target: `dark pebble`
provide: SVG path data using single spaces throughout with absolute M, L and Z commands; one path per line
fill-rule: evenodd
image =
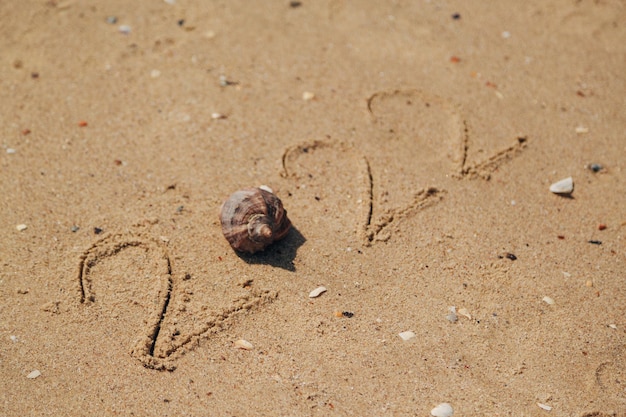
M 352 318 L 354 316 L 354 312 L 344 311 L 343 310 L 342 315 L 347 318 Z
M 597 245 L 601 245 L 602 243 L 602 241 L 596 240 L 590 240 L 587 242 L 593 244 Z
M 116 16 L 108 16 L 106 20 L 108 24 L 116 24 L 118 20 Z
M 79 226 L 74 225 L 71 227 L 71 231 L 75 233 L 76 232 L 80 229 Z
M 453 15 L 452 13 L 452 18 L 455 20 L 459 20 L 461 17 L 462 16 L 458 13 L 454 13 Z
M 517 259 L 516 255 L 515 255 L 511 253 L 507 253 L 505 256 L 512 261 L 518 260 Z
M 103 229 L 96 227 L 94 227 L 94 233 L 97 235 L 102 233 L 103 231 Z
M 596 173 L 602 170 L 603 168 L 604 167 L 600 164 L 596 163 L 593 163 L 589 165 L 589 169 Z
M 296 8 L 301 6 L 302 4 L 302 2 L 298 1 L 291 1 L 289 4 L 291 8 Z

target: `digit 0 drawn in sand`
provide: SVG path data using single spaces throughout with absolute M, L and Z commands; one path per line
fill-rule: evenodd
M 199 324 L 187 334 L 179 334 L 164 328 L 170 304 L 177 287 L 178 278 L 172 271 L 172 264 L 166 246 L 155 239 L 139 233 L 111 234 L 96 242 L 81 255 L 78 270 L 81 305 L 101 305 L 105 314 L 120 321 L 122 326 L 130 324 L 121 315 L 144 315 L 129 328 L 122 328 L 119 333 L 127 338 L 131 355 L 136 358 L 146 367 L 159 370 L 175 370 L 174 361 L 185 352 L 198 345 L 200 341 L 228 326 L 233 318 L 275 300 L 277 292 L 252 289 L 244 295 L 233 299 L 226 307 L 216 312 L 209 309 L 200 316 L 194 315 L 193 320 Z M 129 256 L 124 256 L 131 251 L 136 251 Z
M 352 144 L 329 141 L 309 141 L 287 148 L 282 156 L 282 176 L 292 178 L 299 182 L 307 181 L 320 192 L 334 184 L 350 184 L 356 197 L 335 203 L 339 207 L 331 207 L 326 211 L 340 213 L 346 218 L 355 219 L 358 232 L 364 244 L 389 240 L 399 221 L 441 201 L 448 190 L 442 189 L 442 184 L 450 184 L 451 177 L 461 180 L 476 178 L 488 179 L 502 164 L 518 155 L 526 145 L 526 138 L 518 138 L 508 147 L 479 162 L 468 161 L 468 151 L 470 144 L 468 124 L 457 107 L 443 98 L 416 90 L 397 90 L 389 92 L 378 92 L 367 98 L 367 110 L 374 129 Z M 317 184 L 310 182 L 319 177 Z

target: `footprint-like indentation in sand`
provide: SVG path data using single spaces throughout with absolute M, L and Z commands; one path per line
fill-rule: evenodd
M 82 254 L 79 264 L 78 275 L 81 303 L 86 306 L 98 305 L 103 320 L 111 319 L 117 322 L 115 336 L 123 338 L 122 345 L 128 345 L 130 353 L 148 368 L 174 370 L 174 360 L 188 350 L 197 345 L 199 341 L 226 327 L 231 319 L 272 301 L 277 297 L 277 292 L 249 289 L 245 294 L 233 298 L 225 307 L 207 310 L 194 316 L 195 327 L 185 335 L 166 327 L 173 325 L 167 318 L 179 281 L 183 279 L 174 273 L 171 259 L 164 244 L 142 233 L 112 234 L 96 242 Z
M 283 176 L 294 179 L 299 186 L 304 185 L 318 193 L 334 194 L 331 205 L 325 207 L 324 220 L 334 232 L 343 228 L 341 220 L 351 219 L 364 244 L 389 240 L 401 220 L 442 200 L 449 186 L 462 192 L 462 187 L 455 187 L 450 181 L 451 177 L 460 180 L 475 178 L 489 179 L 492 173 L 504 162 L 516 156 L 526 145 L 526 138 L 514 138 L 511 145 L 480 161 L 467 160 L 470 143 L 468 123 L 457 106 L 446 99 L 417 90 L 396 90 L 388 92 L 378 92 L 367 98 L 367 112 L 371 123 L 365 135 L 352 143 L 327 140 L 307 141 L 288 148 L 283 152 Z M 326 201 L 323 195 L 314 195 L 320 202 Z

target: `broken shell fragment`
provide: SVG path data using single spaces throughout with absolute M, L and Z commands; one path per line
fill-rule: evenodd
M 407 341 L 416 337 L 416 334 L 412 331 L 404 331 L 398 334 L 401 339 L 405 341 Z
M 222 206 L 220 217 L 223 234 L 233 248 L 238 251 L 252 253 L 263 250 L 272 243 L 285 237 L 292 226 L 280 199 L 272 193 L 260 188 L 251 188 L 234 192 Z
M 251 350 L 255 347 L 251 343 L 243 339 L 239 339 L 234 343 L 234 347 L 238 349 L 247 350 Z
M 323 293 L 327 291 L 326 287 L 322 286 L 320 286 L 313 290 L 309 293 L 309 298 L 316 298 L 322 294 Z
M 442 403 L 433 408 L 430 413 L 434 417 L 449 417 L 453 415 L 454 413 L 452 406 L 448 403 Z
M 568 177 L 552 184 L 549 189 L 553 193 L 558 194 L 562 194 L 567 195 L 572 193 L 574 189 L 574 186 L 572 177 Z

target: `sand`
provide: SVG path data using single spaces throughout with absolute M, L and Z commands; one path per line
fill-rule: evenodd
M 0 416 L 28 415 L 427 416 L 438 403 L 451 403 L 456 416 L 626 416 L 626 195 L 626 98 L 626 11 L 621 1 L 446 2 L 436 1 L 203 2 L 41 0 L 0 3 L 0 396 Z M 287 237 L 256 256 L 237 256 L 222 235 L 218 217 L 219 206 L 236 189 L 267 185 L 281 198 L 294 227 Z M 571 175 L 575 191 L 568 197 L 550 193 L 549 185 Z M 308 296 L 319 285 L 328 288 L 318 298 Z M 416 337 L 404 341 L 398 334 L 409 331 Z

